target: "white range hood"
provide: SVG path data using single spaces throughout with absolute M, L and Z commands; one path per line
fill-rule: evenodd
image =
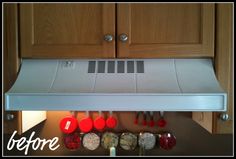
M 75 60 L 48 60 L 22 59 L 21 69 L 17 79 L 14 85 L 5 95 L 6 101 L 6 110 L 66 110 L 89 111 L 226 111 L 226 105 L 227 95 L 221 88 L 215 76 L 211 59 L 97 59 Z

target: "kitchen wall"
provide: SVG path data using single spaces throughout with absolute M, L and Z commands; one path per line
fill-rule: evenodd
M 121 112 L 119 113 L 115 112 L 114 114 L 117 118 L 119 122 L 117 128 L 113 131 L 120 132 L 130 131 L 138 134 L 141 131 L 159 132 L 167 130 L 172 132 L 176 136 L 177 142 L 176 146 L 171 150 L 168 151 L 155 147 L 155 149 L 147 151 L 145 155 L 160 156 L 158 155 L 169 156 L 197 156 L 201 155 L 206 156 L 214 156 L 225 155 L 223 156 L 233 155 L 233 138 L 232 134 L 224 135 L 215 135 L 211 134 L 191 119 L 191 113 L 185 112 L 186 113 L 178 112 L 180 113 L 168 112 L 165 113 L 165 118 L 168 122 L 166 127 L 161 129 L 156 127 L 155 128 L 151 128 L 139 125 L 135 125 L 133 124 L 135 116 L 135 112 Z M 36 132 L 34 138 L 38 137 L 42 139 L 51 139 L 54 137 L 59 137 L 59 141 L 60 147 L 54 151 L 52 151 L 47 148 L 41 151 L 41 150 L 34 151 L 30 147 L 28 155 L 35 155 L 42 156 L 40 155 L 57 156 L 74 156 L 87 155 L 92 156 L 109 155 L 109 151 L 104 149 L 101 147 L 94 151 L 85 150 L 84 148 L 79 148 L 81 149 L 75 151 L 71 151 L 65 148 L 63 144 L 63 135 L 59 128 L 59 123 L 61 119 L 69 114 L 69 112 L 60 111 L 47 111 L 47 120 L 30 130 L 25 133 L 20 137 L 25 136 L 28 138 L 31 134 L 32 130 Z M 9 151 L 6 148 L 7 143 L 11 135 L 4 135 L 4 155 L 24 155 L 24 152 L 17 151 L 16 149 Z M 135 151 L 125 151 L 118 147 L 117 155 L 130 155 L 134 156 L 139 154 L 138 148 L 135 149 Z M 77 117 L 78 121 L 86 115 L 83 113 L 78 113 Z M 91 116 L 94 118 L 99 114 L 96 112 L 91 112 Z M 155 121 L 159 118 L 157 112 L 154 117 Z M 109 114 L 106 111 L 105 116 Z M 141 123 L 141 117 L 140 120 Z

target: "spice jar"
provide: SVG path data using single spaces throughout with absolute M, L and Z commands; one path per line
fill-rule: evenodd
M 64 137 L 64 144 L 66 148 L 71 150 L 75 150 L 79 148 L 81 144 L 81 142 L 80 144 L 81 140 L 80 136 L 78 132 L 74 132 L 76 133 L 68 134 Z
M 88 133 L 83 136 L 83 140 L 82 144 L 83 142 L 83 147 L 87 148 L 89 150 L 94 150 L 98 148 L 100 144 L 100 138 L 97 134 L 93 133 Z
M 123 133 L 122 133 L 120 137 L 120 147 L 124 149 L 125 150 L 134 150 L 136 148 L 137 144 L 137 136 L 135 134 L 127 132 Z
M 140 133 L 139 135 L 139 139 L 138 143 L 139 141 L 140 151 L 140 155 L 145 155 L 145 150 L 149 150 L 153 148 L 154 148 L 154 147 L 156 143 L 156 138 L 154 134 L 153 133 L 145 132 L 144 133 Z
M 102 147 L 106 149 L 109 149 L 110 151 L 110 156 L 115 156 L 116 152 L 115 152 L 116 150 L 117 145 L 118 147 L 118 142 L 119 138 L 118 135 L 114 134 L 116 133 L 109 132 L 105 132 L 102 136 L 101 143 Z

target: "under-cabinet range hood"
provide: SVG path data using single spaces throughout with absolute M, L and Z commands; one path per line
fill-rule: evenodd
M 16 81 L 12 88 L 5 94 L 6 102 L 6 110 L 66 110 L 89 111 L 226 111 L 226 105 L 227 95 L 221 88 L 215 76 L 213 66 L 211 59 L 107 59 L 53 60 L 23 59 L 20 72 Z

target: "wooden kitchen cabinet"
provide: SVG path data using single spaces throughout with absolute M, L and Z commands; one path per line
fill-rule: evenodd
M 159 3 L 152 4 L 118 4 L 117 13 L 117 32 L 118 36 L 125 34 L 129 38 L 124 42 L 121 40 L 118 41 L 118 57 L 139 58 L 158 58 L 181 57 L 214 57 L 214 21 L 215 17 L 214 8 L 215 8 L 214 4 L 205 4 L 201 3 L 189 4 L 167 4 Z
M 21 57 L 26 58 L 112 58 L 116 57 L 121 58 L 133 58 L 186 57 L 214 57 L 214 4 L 117 4 L 117 10 L 114 4 L 20 4 L 20 21 Z M 110 43 L 103 39 L 105 35 L 112 35 L 113 39 Z M 123 33 L 124 40 L 121 39 Z M 114 22 L 117 18 L 117 23 Z
M 3 19 L 4 23 L 3 28 L 4 32 L 3 39 L 4 39 L 3 44 L 3 60 L 4 74 L 3 83 L 4 81 L 3 89 L 4 93 L 8 91 L 11 88 L 15 81 L 20 67 L 20 62 L 21 60 L 19 55 L 18 34 L 18 19 L 17 4 L 4 4 L 4 14 Z M 9 134 L 14 133 L 12 132 L 16 130 L 18 134 L 21 134 L 25 132 L 39 123 L 45 120 L 46 118 L 46 111 L 10 111 L 6 112 L 5 110 L 4 115 L 4 133 Z M 3 103 L 5 102 L 3 97 Z M 4 103 L 3 106 L 5 105 Z M 3 109 L 4 111 L 4 106 Z
M 115 57 L 115 42 L 113 39 L 111 42 L 103 40 L 105 35 L 112 35 L 114 40 L 115 32 L 115 4 L 85 4 L 65 3 L 51 4 L 34 3 L 30 4 L 19 4 L 20 22 L 20 29 L 21 57 L 24 58 L 111 58 Z
M 216 12 L 217 10 L 216 19 L 216 35 L 215 39 L 216 45 L 214 61 L 215 61 L 215 70 L 216 76 L 219 82 L 222 87 L 227 93 L 227 112 L 194 112 L 192 118 L 198 123 L 207 130 L 212 133 L 227 134 L 233 134 L 233 106 L 234 108 L 233 101 L 233 79 L 234 81 L 233 72 L 233 55 L 234 57 L 233 46 L 233 4 L 216 4 Z M 225 121 L 221 119 L 221 113 L 226 113 L 229 118 Z
M 234 66 L 233 57 L 234 57 L 233 46 L 233 5 L 231 4 L 217 4 L 217 27 L 216 46 L 215 65 L 215 69 L 216 75 L 222 87 L 228 94 L 227 111 L 224 113 L 228 114 L 229 118 L 227 121 L 222 121 L 220 118 L 221 113 L 214 113 L 214 121 L 215 127 L 214 132 L 219 133 L 232 133 L 233 131 L 233 109 L 234 105 L 233 98 L 233 84 L 234 78 L 233 71 Z

